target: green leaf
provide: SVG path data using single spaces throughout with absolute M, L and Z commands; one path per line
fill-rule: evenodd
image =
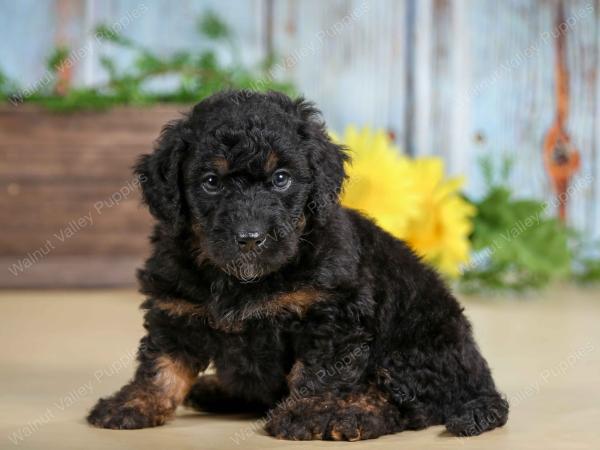
M 495 183 L 495 167 L 489 157 L 480 161 L 484 176 L 489 182 L 489 189 L 484 198 L 474 203 L 477 208 L 477 214 L 474 219 L 474 228 L 471 239 L 474 250 L 487 252 L 488 258 L 468 270 L 461 281 L 462 289 L 470 292 L 485 290 L 521 290 L 540 287 L 552 281 L 570 276 L 572 267 L 573 253 L 568 243 L 572 232 L 556 219 L 547 217 L 544 203 L 534 199 L 514 199 L 510 188 Z M 501 167 L 501 179 L 507 180 L 512 164 L 505 162 Z
M 98 25 L 94 28 L 94 35 L 99 39 L 105 41 L 110 42 L 114 44 L 126 47 L 134 47 L 135 45 L 133 41 L 123 36 L 114 29 L 107 25 L 102 23 Z
M 225 22 L 223 22 L 217 14 L 211 11 L 207 11 L 200 19 L 198 23 L 198 29 L 201 34 L 208 38 L 215 40 L 228 39 L 231 35 L 231 31 Z
M 50 109 L 60 111 L 73 111 L 87 109 L 103 109 L 116 105 L 146 105 L 158 102 L 194 103 L 222 89 L 229 88 L 267 90 L 271 89 L 279 90 L 291 95 L 295 94 L 295 88 L 290 82 L 270 79 L 259 68 L 274 64 L 271 56 L 261 63 L 257 69 L 246 67 L 242 62 L 235 44 L 235 37 L 227 25 L 215 13 L 209 12 L 198 21 L 198 30 L 210 40 L 213 47 L 217 40 L 224 40 L 229 45 L 218 49 L 231 52 L 231 64 L 223 64 L 217 57 L 216 48 L 205 48 L 196 52 L 180 50 L 167 55 L 159 55 L 144 47 L 135 41 L 125 37 L 106 24 L 99 24 L 95 29 L 96 37 L 101 41 L 122 47 L 133 53 L 133 64 L 126 68 L 120 68 L 113 59 L 105 55 L 100 56 L 100 64 L 108 74 L 108 81 L 105 85 L 92 88 L 72 88 L 67 95 L 59 97 L 53 93 L 51 89 L 35 92 L 23 100 L 40 104 Z M 147 81 L 164 74 L 172 75 L 179 81 L 178 85 L 168 92 L 150 92 Z M 19 88 L 0 75 L 0 93 L 7 102 L 11 94 L 20 92 Z M 57 49 L 49 59 L 49 65 L 55 70 L 69 55 L 67 47 Z
M 66 46 L 57 46 L 53 51 L 47 60 L 47 67 L 52 73 L 56 73 L 67 60 L 70 54 L 70 49 Z

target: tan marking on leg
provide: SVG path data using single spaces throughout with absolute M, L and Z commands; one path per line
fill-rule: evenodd
M 379 413 L 389 400 L 380 390 L 372 386 L 370 386 L 366 393 L 356 393 L 349 396 L 349 397 L 340 399 L 339 405 L 341 408 L 354 407 L 370 413 Z
M 143 415 L 151 419 L 154 425 L 163 424 L 173 416 L 176 409 L 183 401 L 196 379 L 197 373 L 184 364 L 165 355 L 158 357 L 155 363 L 156 375 L 148 382 L 138 382 L 132 390 L 130 399 L 123 406 L 137 409 Z
M 343 436 L 341 432 L 335 429 L 331 431 L 331 436 L 333 440 L 339 441 L 344 440 Z
M 178 405 L 183 401 L 197 377 L 197 373 L 184 364 L 167 356 L 162 356 L 158 358 L 156 363 L 157 373 L 154 381 L 157 386 L 164 397 L 169 399 Z

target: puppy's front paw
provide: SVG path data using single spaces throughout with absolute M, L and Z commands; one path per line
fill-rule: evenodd
M 98 402 L 88 415 L 87 420 L 90 424 L 97 427 L 113 429 L 137 429 L 157 426 L 165 423 L 166 419 L 165 415 L 154 413 L 143 407 L 141 402 L 132 401 L 124 402 L 119 399 L 113 398 L 101 399 Z

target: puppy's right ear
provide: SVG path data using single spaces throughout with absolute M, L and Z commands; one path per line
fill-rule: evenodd
M 184 213 L 180 188 L 180 170 L 182 160 L 188 145 L 184 138 L 184 124 L 182 119 L 167 124 L 163 129 L 156 143 L 154 152 L 140 157 L 134 168 L 134 172 L 140 182 L 144 201 L 148 206 L 151 213 L 154 217 L 165 224 L 176 227 L 182 223 Z

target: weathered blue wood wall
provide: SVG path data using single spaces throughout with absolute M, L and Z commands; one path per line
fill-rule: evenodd
M 44 59 L 56 43 L 68 43 L 73 49 L 90 44 L 91 52 L 79 62 L 75 76 L 78 83 L 95 84 L 104 78 L 97 59 L 100 52 L 112 51 L 95 45 L 90 33 L 96 22 L 123 23 L 123 33 L 161 52 L 206 45 L 195 31 L 196 19 L 204 10 L 214 9 L 237 31 L 245 62 L 258 62 L 271 46 L 284 58 L 277 74 L 294 80 L 305 95 L 319 103 L 331 127 L 338 130 L 350 123 L 367 124 L 392 130 L 402 148 L 416 155 L 443 155 L 452 174 L 465 173 L 469 178 L 468 192 L 478 194 L 484 190 L 476 159 L 483 154 L 511 156 L 517 163 L 509 181 L 519 193 L 550 199 L 553 193 L 542 163 L 542 139 L 552 123 L 555 109 L 555 13 L 559 0 L 301 0 L 179 0 L 0 0 L 0 67 L 23 84 L 34 83 L 44 74 Z M 571 91 L 569 129 L 582 158 L 582 167 L 574 182 L 580 186 L 570 199 L 569 222 L 596 237 L 600 237 L 600 140 L 600 66 L 600 0 L 566 0 L 565 28 Z M 115 54 L 120 64 L 128 64 L 130 54 Z

